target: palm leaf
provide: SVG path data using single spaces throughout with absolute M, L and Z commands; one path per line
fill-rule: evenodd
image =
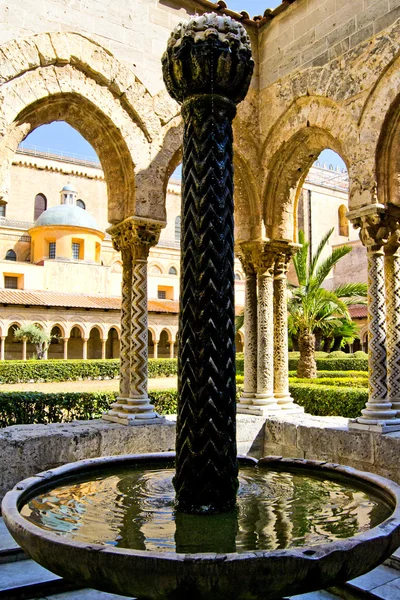
M 331 228 L 323 237 L 320 242 L 316 251 L 311 260 L 309 271 L 309 278 L 312 279 L 317 266 L 317 264 L 322 252 L 327 244 L 329 239 L 332 234 L 335 228 Z
M 299 230 L 299 242 L 301 245 L 301 247 L 298 251 L 293 257 L 293 262 L 295 270 L 299 285 L 306 285 L 307 279 L 307 268 L 308 256 L 309 242 L 305 241 L 305 236 L 303 231 Z
M 350 252 L 353 249 L 349 246 L 342 246 L 342 247 L 333 249 L 331 256 L 327 257 L 318 268 L 315 277 L 310 282 L 310 286 L 317 287 L 321 286 L 324 281 L 338 261 Z

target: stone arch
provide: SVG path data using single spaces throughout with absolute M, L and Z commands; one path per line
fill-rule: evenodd
M 353 168 L 354 158 L 359 137 L 357 124 L 348 112 L 327 98 L 303 97 L 296 101 L 283 117 L 279 119 L 264 144 L 263 159 L 266 175 L 263 188 L 263 217 L 265 222 L 267 238 L 291 240 L 295 239 L 294 226 L 294 216 L 301 188 L 309 169 L 322 150 L 329 148 L 338 153 L 347 164 L 350 178 Z
M 119 324 L 112 324 L 107 327 L 106 335 L 107 337 L 111 329 L 115 329 L 117 333 L 118 337 L 119 340 L 120 338 L 121 332 L 121 328 Z
M 151 153 L 151 142 L 160 135 L 161 123 L 154 109 L 154 100 L 131 70 L 98 44 L 78 34 L 66 33 L 51 33 L 33 36 L 3 45 L 2 50 L 9 59 L 0 65 L 0 79 L 5 82 L 1 87 L 3 98 L 1 109 L 1 117 L 5 127 L 1 134 L 0 154 L 3 167 L 0 177 L 2 184 L 0 196 L 6 198 L 9 187 L 9 171 L 13 155 L 18 145 L 28 133 L 40 125 L 57 120 L 64 120 L 77 129 L 91 144 L 99 156 L 106 176 L 109 200 L 109 221 L 115 223 L 135 213 L 136 205 L 135 171 L 142 172 L 148 170 Z M 21 46 L 25 50 L 21 56 Z
M 80 331 L 82 339 L 86 337 L 86 333 L 85 329 L 82 324 L 81 324 L 77 322 L 73 322 L 75 323 L 71 323 L 69 329 L 69 333 L 68 337 L 71 337 L 71 333 L 72 331 L 75 327 Z
M 49 324 L 50 334 L 52 330 L 57 327 L 60 331 L 63 338 L 66 337 L 66 328 L 65 324 L 64 324 L 59 321 Z
M 164 268 L 162 264 L 162 263 L 152 260 L 148 267 L 148 271 L 149 275 L 159 275 L 164 274 Z
M 91 332 L 95 329 L 98 330 L 101 339 L 102 338 L 106 338 L 106 333 L 105 328 L 103 325 L 99 324 L 95 324 L 91 326 L 88 332 L 90 337 Z
M 391 202 L 400 206 L 400 192 L 396 176 L 399 171 L 400 161 L 396 153 L 400 150 L 398 139 L 400 131 L 400 57 L 396 57 L 384 71 L 372 88 L 364 105 L 360 120 L 360 164 L 362 165 L 363 185 L 359 190 L 358 205 L 364 205 L 377 201 L 383 204 Z

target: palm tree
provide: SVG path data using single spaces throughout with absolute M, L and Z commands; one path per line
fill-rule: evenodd
M 332 250 L 331 256 L 321 261 L 321 255 L 333 231 L 333 227 L 322 239 L 314 255 L 308 261 L 309 244 L 305 239 L 303 231 L 299 231 L 299 240 L 301 247 L 293 259 L 295 269 L 298 281 L 298 286 L 291 286 L 291 296 L 288 302 L 289 322 L 289 333 L 298 337 L 300 356 L 297 372 L 298 377 L 316 378 L 315 347 L 315 332 L 320 331 L 328 333 L 337 327 L 343 326 L 343 320 L 350 322 L 351 320 L 348 309 L 349 304 L 366 304 L 367 286 L 363 283 L 352 283 L 342 284 L 330 292 L 322 287 L 324 281 L 338 261 L 351 251 L 351 247 L 346 245 Z

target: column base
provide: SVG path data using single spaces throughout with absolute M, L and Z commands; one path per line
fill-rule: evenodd
M 102 418 L 103 420 L 127 426 L 156 425 L 163 424 L 167 422 L 164 416 L 154 413 L 154 417 L 150 418 L 137 418 L 137 415 L 131 414 L 125 414 L 121 413 L 115 414 L 110 414 L 114 411 L 110 411 L 107 413 L 103 413 Z
M 117 397 L 116 402 L 111 405 L 111 409 L 102 415 L 102 419 L 126 425 L 134 425 L 160 423 L 160 422 L 165 421 L 165 417 L 159 415 L 150 403 L 148 397 L 136 398 Z
M 304 407 L 299 406 L 295 403 L 293 398 L 288 391 L 285 393 L 275 393 L 274 395 L 278 405 L 284 413 L 300 412 L 304 413 Z
M 400 419 L 395 419 L 384 421 L 374 420 L 370 420 L 359 417 L 360 418 L 349 420 L 348 425 L 349 429 L 359 430 L 380 433 L 382 434 L 400 431 Z
M 237 407 L 237 414 L 244 414 L 256 416 L 261 416 L 265 417 L 269 415 L 280 414 L 283 412 L 280 407 L 275 405 L 263 406 L 257 406 L 253 404 L 251 405 Z

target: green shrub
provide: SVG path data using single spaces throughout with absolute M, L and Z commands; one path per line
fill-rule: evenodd
M 338 377 L 310 379 L 298 378 L 295 377 L 290 379 L 290 383 L 303 383 L 309 385 L 319 385 L 339 387 L 349 387 L 364 388 L 368 386 L 368 378 L 364 377 Z
M 119 376 L 119 359 L 112 359 L 108 360 L 46 360 L 40 361 L 36 360 L 26 361 L 0 361 L 0 382 L 9 384 L 22 382 L 39 381 L 49 382 L 53 381 L 65 381 L 85 379 L 103 379 L 107 378 L 112 379 Z
M 363 359 L 367 360 L 368 358 L 368 354 L 362 351 L 357 351 L 353 353 L 353 357 L 357 359 Z
M 318 371 L 368 371 L 368 361 L 364 359 L 350 358 L 332 358 L 328 359 L 317 359 L 316 362 Z M 289 371 L 296 371 L 297 369 L 298 359 L 289 359 Z
M 150 391 L 149 394 L 150 401 L 154 406 L 157 413 L 164 414 L 175 414 L 177 411 L 177 402 L 178 394 L 176 389 L 172 389 L 168 390 Z
M 177 375 L 177 359 L 148 359 L 148 377 L 151 378 L 168 377 Z
M 353 354 L 348 354 L 343 351 L 337 350 L 339 351 L 334 351 L 330 353 L 325 357 L 331 359 L 349 358 L 353 358 Z
M 335 387 L 319 385 L 312 385 L 301 383 L 291 383 L 289 387 L 291 393 L 296 403 L 304 407 L 306 412 L 317 416 L 340 416 L 348 418 L 355 418 L 361 414 L 361 411 L 365 406 L 368 396 L 368 391 L 364 388 L 351 388 Z

